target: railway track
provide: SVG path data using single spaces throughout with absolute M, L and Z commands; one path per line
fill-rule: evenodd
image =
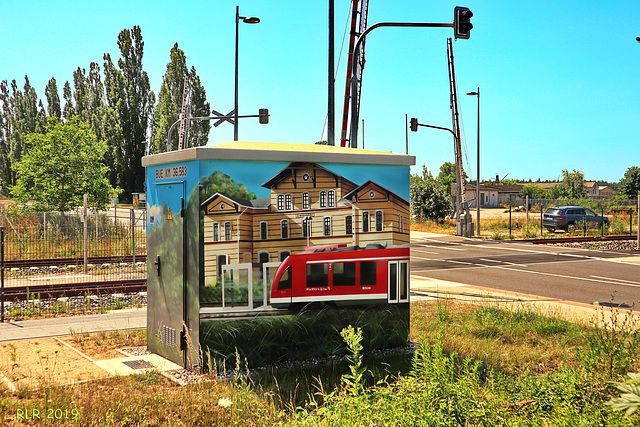
M 620 235 L 616 236 L 596 236 L 574 237 L 561 238 L 533 239 L 524 239 L 520 241 L 529 242 L 535 244 L 565 243 L 597 242 L 613 241 L 636 240 L 638 236 L 634 235 L 625 235 L 621 236 Z
M 147 281 L 145 277 L 144 279 L 133 279 L 91 282 L 68 284 L 52 284 L 28 286 L 8 287 L 4 289 L 4 297 L 5 301 L 11 301 L 31 299 L 40 299 L 55 298 L 85 295 L 99 295 L 121 293 L 133 293 L 146 291 L 147 287 Z
M 81 257 L 74 257 L 72 258 L 58 258 L 40 259 L 4 260 L 4 269 L 50 266 L 80 265 L 84 263 L 84 259 Z M 134 262 L 134 258 L 131 254 L 126 256 L 114 256 L 88 257 L 87 261 L 89 264 L 122 263 L 122 262 L 129 263 Z M 146 262 L 146 254 L 135 255 L 135 262 Z

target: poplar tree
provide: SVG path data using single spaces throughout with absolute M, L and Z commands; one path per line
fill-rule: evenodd
M 106 106 L 113 109 L 113 113 L 107 112 L 111 126 L 120 127 L 119 131 L 112 129 L 119 139 L 109 139 L 110 151 L 113 155 L 114 180 L 111 184 L 123 188 L 123 197 L 130 200 L 134 192 L 142 191 L 145 174 L 144 169 L 141 164 L 141 159 L 144 154 L 147 138 L 147 132 L 151 124 L 155 95 L 151 90 L 148 75 L 142 68 L 142 61 L 144 49 L 140 27 L 135 25 L 132 30 L 126 29 L 122 30 L 118 37 L 118 45 L 121 54 L 117 69 L 108 53 L 104 55 L 104 65 L 106 97 Z M 112 122 L 117 117 L 117 123 Z
M 210 105 L 206 100 L 206 93 L 194 66 L 189 70 L 186 63 L 186 56 L 176 42 L 170 52 L 170 61 L 167 66 L 163 81 L 158 97 L 158 103 L 155 109 L 152 141 L 154 153 L 166 152 L 167 146 L 167 135 L 171 125 L 178 120 L 182 105 L 185 77 L 189 77 L 191 92 L 191 117 L 205 117 L 210 115 L 211 110 Z M 189 133 L 188 141 L 184 144 L 185 148 L 190 147 L 205 146 L 208 141 L 208 136 L 211 126 L 210 121 L 200 121 L 192 124 Z M 178 131 L 174 130 L 171 141 L 175 150 L 178 145 Z

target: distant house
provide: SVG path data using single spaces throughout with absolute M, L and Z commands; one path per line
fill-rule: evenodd
M 599 193 L 600 197 L 610 197 L 614 196 L 619 193 L 618 192 L 607 186 L 599 186 Z
M 501 204 L 513 203 L 517 204 L 523 201 L 519 194 L 523 187 L 523 185 L 488 185 L 480 184 L 480 207 L 485 207 L 490 208 L 497 207 Z M 466 191 L 465 196 L 470 208 L 476 208 L 476 184 L 470 183 L 465 186 Z M 455 190 L 451 193 L 455 196 Z

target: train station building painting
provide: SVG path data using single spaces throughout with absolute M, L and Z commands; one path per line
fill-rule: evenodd
M 397 247 L 409 244 L 409 166 L 415 163 L 415 157 L 376 151 L 308 144 L 230 142 L 211 146 L 176 151 L 144 157 L 143 164 L 147 169 L 148 237 L 148 345 L 151 350 L 189 368 L 203 365 L 202 355 L 210 351 L 217 355 L 234 354 L 236 349 L 254 365 L 333 353 L 341 344 L 339 336 L 326 338 L 338 328 L 361 322 L 366 335 L 377 336 L 375 346 L 382 347 L 406 342 L 408 333 L 408 296 L 405 288 L 403 299 L 396 296 L 396 306 L 348 308 L 329 310 L 278 311 L 270 305 L 271 286 L 280 265 L 288 256 L 312 252 L 316 249 L 341 251 L 371 247 Z M 347 270 L 364 277 L 365 266 L 355 263 L 339 274 L 331 261 L 331 277 L 347 277 Z M 394 268 L 404 271 L 404 283 L 408 282 L 408 247 L 405 261 L 394 261 Z M 296 343 L 281 341 L 286 337 L 290 341 L 294 330 L 307 331 L 305 336 L 296 338 Z M 252 315 L 250 320 L 241 316 L 248 310 L 271 316 Z M 220 312 L 235 315 L 239 320 L 220 319 Z M 259 340 L 277 352 L 254 347 Z M 329 288 L 340 279 L 329 279 Z M 314 345 L 315 339 L 329 345 Z
M 407 199 L 370 179 L 358 184 L 314 162 L 292 162 L 272 177 L 266 179 L 262 186 L 270 191 L 270 195 L 261 199 L 244 200 L 218 192 L 201 204 L 204 211 L 204 228 L 205 280 L 210 282 L 221 275 L 223 265 L 239 263 L 259 263 L 280 262 L 292 253 L 303 252 L 307 247 L 345 245 L 365 246 L 370 243 L 386 242 L 391 245 L 409 244 L 409 203 Z

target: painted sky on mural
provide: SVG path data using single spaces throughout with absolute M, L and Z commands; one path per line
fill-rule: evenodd
M 453 42 L 462 120 L 468 148 L 469 174 L 476 177 L 476 132 L 477 98 L 463 94 L 481 88 L 482 179 L 494 178 L 496 173 L 511 178 L 556 179 L 564 168 L 584 171 L 587 179 L 619 181 L 628 167 L 639 165 L 640 149 L 636 128 L 639 109 L 640 32 L 640 10 L 633 1 L 542 1 L 516 4 L 502 0 L 451 2 L 374 0 L 370 2 L 369 25 L 380 21 L 453 22 L 453 6 L 464 5 L 474 11 L 472 38 Z M 196 67 L 213 108 L 225 114 L 233 108 L 235 3 L 217 0 L 182 3 L 145 0 L 100 2 L 76 0 L 60 2 L 30 1 L 2 2 L 0 36 L 7 42 L 0 44 L 0 79 L 15 80 L 22 86 L 26 74 L 42 99 L 47 81 L 54 76 L 60 88 L 78 66 L 86 68 L 94 61 L 101 64 L 105 51 L 118 58 L 117 37 L 120 30 L 140 24 L 145 44 L 144 67 L 157 94 L 174 42 L 184 50 L 188 64 Z M 327 109 L 327 2 L 309 2 L 244 0 L 239 2 L 241 15 L 260 17 L 259 25 L 240 25 L 240 114 L 256 114 L 259 107 L 270 108 L 270 125 L 259 125 L 254 118 L 240 122 L 240 140 L 311 143 L 321 140 Z M 361 118 L 365 120 L 365 148 L 405 153 L 405 115 L 419 118 L 421 123 L 451 127 L 446 39 L 452 36 L 452 29 L 380 28 L 367 37 Z M 423 164 L 436 174 L 442 162 L 454 160 L 450 133 L 423 128 L 409 135 L 409 152 L 417 156 L 417 172 Z M 350 8 L 349 0 L 336 0 L 336 49 L 340 48 Z M 336 77 L 336 111 L 341 112 L 346 60 L 343 55 Z M 225 124 L 211 131 L 210 143 L 233 140 L 233 126 Z

